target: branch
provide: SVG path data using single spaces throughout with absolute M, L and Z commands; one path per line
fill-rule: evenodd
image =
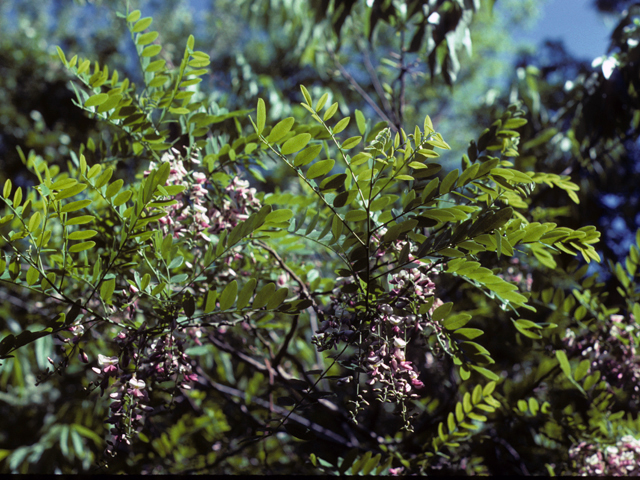
M 287 265 L 277 252 L 262 241 L 258 241 L 257 244 L 262 248 L 266 250 L 291 277 L 299 286 L 304 296 L 313 302 L 312 307 L 321 322 L 324 320 L 324 315 L 320 310 L 311 292 L 304 281 Z M 317 322 L 314 316 L 310 314 L 312 330 L 314 332 L 318 330 Z M 323 366 L 323 361 L 320 352 L 316 351 L 316 360 L 319 366 Z M 282 356 L 279 351 L 276 357 L 277 358 Z M 294 324 L 297 324 L 297 315 L 294 320 Z M 292 325 L 291 333 L 296 325 Z M 278 365 L 278 363 L 274 363 L 274 367 Z M 289 337 L 289 332 L 286 336 Z M 287 345 L 288 341 L 284 344 Z
M 286 335 L 285 339 L 283 343 L 278 352 L 272 361 L 272 367 L 277 368 L 281 361 L 288 347 L 298 325 L 299 314 L 293 317 L 292 323 L 290 328 Z
M 280 415 L 287 416 L 290 420 L 303 426 L 309 429 L 319 436 L 327 440 L 338 444 L 347 448 L 352 448 L 357 446 L 357 445 L 338 434 L 332 431 L 310 421 L 280 406 L 273 406 L 274 411 Z M 213 380 L 198 365 L 197 373 L 205 379 L 210 387 L 219 392 L 239 398 L 244 399 L 246 393 L 228 386 L 217 383 Z M 270 409 L 269 402 L 254 396 L 251 401 L 263 408 Z
M 381 101 L 386 112 L 389 112 L 389 116 L 394 116 L 394 125 L 399 127 L 398 120 L 395 116 L 393 109 L 386 97 L 385 92 L 381 85 L 376 71 L 371 61 L 368 50 L 360 41 L 359 46 L 363 57 L 365 69 L 366 69 L 371 79 L 373 86 Z
M 398 129 L 394 122 L 380 109 L 376 103 L 364 90 L 339 62 L 335 53 L 330 47 L 326 47 L 341 74 L 346 78 L 353 87 L 364 99 L 382 119 L 388 123 L 390 128 L 394 133 L 398 133 Z

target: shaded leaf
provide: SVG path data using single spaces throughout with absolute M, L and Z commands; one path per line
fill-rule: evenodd
M 238 285 L 236 280 L 235 280 L 228 284 L 220 295 L 219 301 L 221 310 L 228 310 L 232 306 L 236 299 L 238 290 Z

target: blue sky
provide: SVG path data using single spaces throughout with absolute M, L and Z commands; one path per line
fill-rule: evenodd
M 608 46 L 608 36 L 615 26 L 612 19 L 605 18 L 592 7 L 592 0 L 547 0 L 542 7 L 542 15 L 532 30 L 516 36 L 525 40 L 532 41 L 536 46 L 547 38 L 555 40 L 562 39 L 568 51 L 582 59 L 589 60 L 605 54 Z

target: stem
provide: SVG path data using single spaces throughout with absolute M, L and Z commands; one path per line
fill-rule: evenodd
M 398 132 L 398 128 L 394 122 L 380 109 L 376 103 L 364 90 L 350 74 L 346 70 L 341 64 L 332 48 L 328 46 L 327 51 L 331 56 L 340 72 L 354 88 L 384 121 L 388 123 L 390 128 L 395 132 Z

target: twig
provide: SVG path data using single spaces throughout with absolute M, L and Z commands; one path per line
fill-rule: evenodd
M 394 117 L 394 125 L 398 126 L 398 119 L 396 118 L 391 105 L 386 98 L 385 92 L 381 85 L 376 71 L 371 61 L 367 48 L 359 41 L 359 46 L 363 57 L 365 69 L 366 69 L 371 79 L 372 84 L 382 103 L 385 111 L 389 113 L 389 115 Z
M 390 128 L 394 133 L 398 132 L 398 129 L 394 122 L 382 111 L 376 103 L 364 90 L 350 74 L 346 70 L 341 64 L 337 58 L 334 51 L 330 47 L 326 47 L 341 74 L 346 78 L 353 87 L 364 99 L 382 119 L 388 123 Z
M 273 368 L 277 368 L 281 361 L 284 355 L 287 350 L 291 340 L 297 328 L 299 318 L 299 314 L 294 316 L 293 320 L 289 330 L 286 335 L 283 343 L 275 357 L 273 358 L 272 365 Z
M 324 315 L 320 310 L 311 292 L 304 281 L 289 267 L 275 250 L 263 242 L 258 241 L 257 244 L 271 255 L 278 263 L 282 269 L 284 269 L 299 286 L 302 291 L 304 298 L 308 298 L 313 302 L 312 307 L 318 318 L 322 321 L 324 320 Z M 316 318 L 312 315 L 310 315 L 312 331 L 315 333 L 318 329 Z M 320 352 L 316 351 L 316 360 L 320 368 L 323 364 L 323 360 Z M 297 322 L 297 318 L 293 321 Z
M 287 415 L 290 420 L 303 426 L 309 429 L 319 436 L 327 440 L 341 445 L 348 448 L 353 448 L 355 445 L 350 441 L 340 435 L 290 411 L 277 405 L 273 407 L 274 411 L 280 415 Z M 202 376 L 213 389 L 222 393 L 243 399 L 245 398 L 245 393 L 241 391 L 228 386 L 217 383 L 212 379 L 200 367 L 196 367 L 198 375 Z M 261 407 L 267 409 L 269 408 L 269 403 L 258 397 L 252 397 L 252 402 Z
M 401 89 L 398 108 L 398 120 L 400 125 L 402 124 L 404 116 L 405 103 L 406 83 L 405 77 L 407 72 L 407 67 L 405 64 L 405 45 L 404 47 L 405 32 L 403 29 L 401 32 L 401 44 L 400 65 L 400 69 L 399 78 L 401 85 Z

